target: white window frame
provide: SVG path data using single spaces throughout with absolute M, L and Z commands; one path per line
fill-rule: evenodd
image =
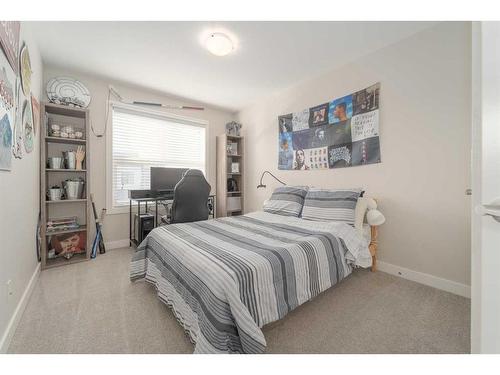
M 151 115 L 164 118 L 167 121 L 181 122 L 190 125 L 199 126 L 205 128 L 205 178 L 210 182 L 210 170 L 211 160 L 209 150 L 209 122 L 206 120 L 183 116 L 149 108 L 144 108 L 137 105 L 133 105 L 125 104 L 120 102 L 110 101 L 108 109 L 109 111 L 108 121 L 106 130 L 106 204 L 107 214 L 129 214 L 129 206 L 113 207 L 113 186 L 112 182 L 113 174 L 113 135 L 113 109 L 118 108 L 146 115 Z

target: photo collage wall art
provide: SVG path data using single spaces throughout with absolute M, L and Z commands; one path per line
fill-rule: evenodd
M 338 168 L 355 166 L 380 162 L 379 121 L 379 108 L 380 82 L 360 91 L 299 112 L 278 116 L 279 128 L 279 152 L 278 169 L 283 170 L 312 170 Z

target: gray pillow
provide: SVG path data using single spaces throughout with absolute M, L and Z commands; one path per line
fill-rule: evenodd
M 263 210 L 266 212 L 286 216 L 293 216 L 298 217 L 301 213 L 303 206 L 305 197 L 308 191 L 308 187 L 283 186 L 275 189 L 271 197 L 264 204 Z
M 355 221 L 355 209 L 358 199 L 361 195 L 362 189 L 322 189 L 310 188 L 305 198 L 304 205 L 302 212 L 302 218 L 307 220 L 324 221 L 334 221 L 343 222 L 354 225 Z

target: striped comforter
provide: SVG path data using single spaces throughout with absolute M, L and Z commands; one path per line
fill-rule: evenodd
M 267 344 L 260 327 L 284 317 L 287 313 L 343 279 L 351 272 L 352 263 L 366 267 L 372 264 L 366 241 L 353 227 L 343 223 L 311 222 L 293 217 L 286 217 L 263 212 L 256 212 L 242 216 L 159 227 L 152 231 L 137 249 L 131 262 L 130 279 L 135 280 L 144 278 L 156 287 L 160 299 L 170 306 L 195 345 L 195 353 L 263 353 Z

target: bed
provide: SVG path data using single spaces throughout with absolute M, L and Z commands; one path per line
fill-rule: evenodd
M 265 325 L 281 319 L 289 312 L 339 282 L 351 273 L 354 267 L 369 267 L 373 264 L 370 242 L 356 227 L 344 223 L 311 221 L 259 211 L 240 216 L 228 217 L 198 222 L 164 226 L 154 229 L 137 249 L 131 262 L 130 275 L 131 280 L 143 279 L 155 286 L 160 299 L 170 307 L 196 347 L 194 353 L 265 353 L 266 341 L 261 329 Z

